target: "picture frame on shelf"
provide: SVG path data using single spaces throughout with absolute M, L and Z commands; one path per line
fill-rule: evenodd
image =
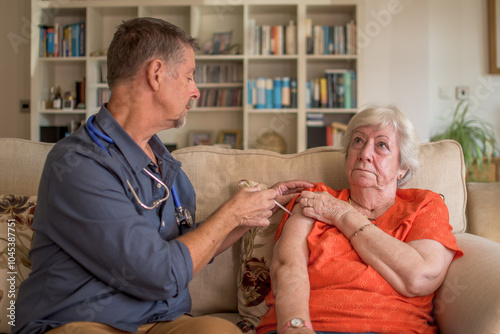
M 212 46 L 214 55 L 222 54 L 226 54 L 231 44 L 232 32 L 233 31 L 229 31 L 225 32 L 220 32 L 214 33 L 213 38 L 213 44 Z
M 236 149 L 240 148 L 241 142 L 241 130 L 223 130 L 219 132 L 218 144 L 227 144 L 231 146 L 231 148 Z
M 212 145 L 213 139 L 213 133 L 212 131 L 204 130 L 192 130 L 194 131 L 189 131 L 188 136 L 188 146 L 208 145 Z

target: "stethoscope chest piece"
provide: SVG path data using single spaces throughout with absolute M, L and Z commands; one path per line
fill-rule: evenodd
M 179 227 L 183 225 L 187 225 L 190 229 L 193 225 L 193 219 L 191 214 L 188 209 L 183 209 L 183 208 L 179 206 L 180 207 L 176 207 L 176 213 L 175 213 L 177 224 Z

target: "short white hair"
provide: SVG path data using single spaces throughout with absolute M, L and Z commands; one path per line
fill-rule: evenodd
M 417 133 L 412 123 L 407 116 L 396 107 L 392 105 L 386 106 L 370 105 L 360 109 L 351 120 L 348 125 L 347 129 L 342 139 L 342 144 L 343 152 L 347 155 L 352 139 L 354 131 L 360 127 L 367 126 L 375 126 L 381 128 L 392 125 L 396 131 L 396 137 L 400 148 L 399 155 L 399 161 L 401 169 L 407 169 L 406 173 L 402 179 L 398 180 L 398 187 L 402 187 L 412 179 L 418 170 L 419 164 L 418 148 L 419 142 Z

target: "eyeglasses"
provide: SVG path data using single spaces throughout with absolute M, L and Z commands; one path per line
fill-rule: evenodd
M 127 179 L 127 183 L 135 199 L 141 207 L 148 210 L 152 210 L 156 208 L 168 199 L 170 195 L 170 192 L 166 184 L 145 168 L 143 168 L 143 172 L 144 171 L 152 178 L 165 188 L 166 192 L 166 196 L 164 198 L 154 201 L 151 206 L 148 206 L 143 203 L 139 198 L 137 194 L 130 183 Z

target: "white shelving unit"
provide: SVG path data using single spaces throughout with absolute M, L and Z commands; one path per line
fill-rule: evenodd
M 189 133 L 196 131 L 211 131 L 216 142 L 220 131 L 229 130 L 240 130 L 242 134 L 241 149 L 255 148 L 255 140 L 269 128 L 282 136 L 286 142 L 286 154 L 307 149 L 307 114 L 314 112 L 324 113 L 326 122 L 338 121 L 346 123 L 355 112 L 355 108 L 347 109 L 306 108 L 306 81 L 322 75 L 325 69 L 337 68 L 355 70 L 357 74 L 356 86 L 358 106 L 363 102 L 362 82 L 364 75 L 361 58 L 362 49 L 351 55 L 308 55 L 306 49 L 306 35 L 307 19 L 318 25 L 341 25 L 353 19 L 358 27 L 362 26 L 362 0 L 250 0 L 234 2 L 230 1 L 186 0 L 145 0 L 141 1 L 121 0 L 92 0 L 86 1 L 32 0 L 32 18 L 33 26 L 58 24 L 63 25 L 81 22 L 86 22 L 85 55 L 80 57 L 39 57 L 40 38 L 31 38 L 31 99 L 32 103 L 31 126 L 31 140 L 40 140 L 40 126 L 66 126 L 73 122 L 79 123 L 98 111 L 97 94 L 98 89 L 107 89 L 107 84 L 100 82 L 99 67 L 106 63 L 105 53 L 116 28 L 123 20 L 148 16 L 164 19 L 179 26 L 198 39 L 203 50 L 205 43 L 212 42 L 214 33 L 232 32 L 231 44 L 235 46 L 232 54 L 212 55 L 200 54 L 196 56 L 197 65 L 224 64 L 239 64 L 241 69 L 241 82 L 219 83 L 198 83 L 199 89 L 237 88 L 242 90 L 242 105 L 234 107 L 197 107 L 190 110 L 186 127 L 161 132 L 159 136 L 167 144 L 176 144 L 178 148 L 188 146 Z M 285 76 L 297 79 L 297 108 L 278 109 L 257 109 L 247 104 L 248 93 L 247 80 L 259 77 L 271 78 Z M 254 21 L 256 25 L 287 25 L 292 20 L 296 28 L 296 53 L 281 55 L 260 55 L 250 54 L 250 40 L 249 23 Z M 48 100 L 50 87 L 60 87 L 62 92 L 75 93 L 75 82 L 85 79 L 85 108 L 67 111 L 45 108 L 42 102 Z

